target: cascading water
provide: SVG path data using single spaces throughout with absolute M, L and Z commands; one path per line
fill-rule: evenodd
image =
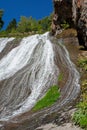
M 1 52 L 4 48 L 5 48 L 6 44 L 14 39 L 15 38 L 0 38 L 0 54 Z
M 48 33 L 47 33 L 43 35 L 36 35 L 25 38 L 23 38 L 19 46 L 13 49 L 5 56 L 0 60 L 0 87 L 1 85 L 0 92 L 0 121 L 5 120 L 6 120 L 26 111 L 29 111 L 34 105 L 39 97 L 42 96 L 49 87 L 54 84 L 57 83 L 58 69 L 56 65 L 54 63 L 54 54 L 52 46 L 48 38 Z
M 50 38 L 49 33 L 46 33 L 42 35 L 35 35 L 27 37 L 22 39 L 18 45 L 10 50 L 7 54 L 2 57 L 0 61 L 0 121 L 2 125 L 7 121 L 11 120 L 16 116 L 21 115 L 21 114 L 29 111 L 36 104 L 37 100 L 41 98 L 45 94 L 49 87 L 58 83 L 58 77 L 60 70 L 60 65 L 62 70 L 62 68 L 66 68 L 68 72 L 68 76 L 65 85 L 62 90 L 61 94 L 61 98 L 58 103 L 57 103 L 53 106 L 45 111 L 47 113 L 51 113 L 54 111 L 56 111 L 63 106 L 70 102 L 75 98 L 77 97 L 80 90 L 79 87 L 79 74 L 75 68 L 74 64 L 70 61 L 69 55 L 65 47 L 61 43 L 57 44 L 53 44 Z M 11 41 L 8 45 L 9 41 L 14 40 L 13 38 L 7 39 L 9 38 L 2 38 L 4 39 L 0 39 L 0 47 L 1 55 L 5 47 L 11 44 Z M 43 116 L 43 110 L 41 113 L 42 113 Z

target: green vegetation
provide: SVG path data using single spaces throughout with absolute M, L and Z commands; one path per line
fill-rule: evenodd
M 59 89 L 58 86 L 55 85 L 51 87 L 43 98 L 39 100 L 35 106 L 34 105 L 33 111 L 41 110 L 43 108 L 48 107 L 55 103 L 58 99 L 60 95 Z
M 85 80 L 84 78 L 81 85 L 81 100 L 82 100 L 77 106 L 77 110 L 74 115 L 73 118 L 73 119 L 75 123 L 76 124 L 85 129 L 86 130 L 87 130 L 87 75 L 86 73 L 87 69 L 87 58 L 80 58 L 78 63 L 81 68 L 85 71 L 84 74 L 85 72 L 86 76 Z
M 63 79 L 63 73 L 60 73 L 58 77 L 58 81 L 62 81 Z
M 64 21 L 65 22 L 61 23 L 61 27 L 64 29 L 66 29 L 70 27 L 69 23 L 64 20 Z
M 83 59 L 79 59 L 78 63 L 80 66 L 81 67 L 85 70 L 87 71 L 87 58 L 81 58 Z
M 35 33 L 33 34 L 38 33 L 43 33 L 50 30 L 51 22 L 51 16 L 43 18 L 44 19 L 38 20 L 38 21 L 34 19 L 31 17 L 28 18 L 24 16 L 23 15 L 20 19 L 20 23 L 19 21 L 17 28 L 17 31 L 21 33 L 28 32 Z
M 7 33 L 9 33 L 13 31 L 14 30 L 16 30 L 17 26 L 17 24 L 16 19 L 13 19 L 9 24 L 6 29 Z
M 51 15 L 43 18 L 44 19 L 38 20 L 37 20 L 33 18 L 30 16 L 29 18 L 24 16 L 22 16 L 21 15 L 20 20 L 17 24 L 16 19 L 14 19 L 11 21 L 9 23 L 6 29 L 7 30 L 4 30 L 0 31 L 0 37 L 13 37 L 11 36 L 16 37 L 22 37 L 30 35 L 39 33 L 40 34 L 44 33 L 48 31 L 50 31 L 52 18 L 52 13 Z M 2 22 L 0 18 L 0 28 L 1 28 L 3 24 L 1 24 Z M 1 17 L 2 19 L 2 14 Z
M 3 26 L 4 24 L 4 20 L 3 22 L 2 18 L 4 11 L 0 9 L 0 31 Z
M 87 130 L 87 101 L 83 101 L 82 103 L 81 101 L 77 107 L 78 109 L 75 113 L 73 119 L 77 125 L 78 125 L 83 128 Z

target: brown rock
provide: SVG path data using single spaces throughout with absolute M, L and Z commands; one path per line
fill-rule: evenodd
M 61 24 L 65 21 L 69 23 L 70 25 L 72 22 L 71 23 L 72 19 L 72 4 L 70 0 L 66 1 L 68 0 L 53 0 L 54 6 L 54 13 L 52 23 L 52 32 L 53 34 L 57 34 L 60 33 L 61 28 Z
M 79 43 L 87 48 L 87 0 L 53 0 L 54 6 L 54 13 L 52 23 L 52 34 L 55 35 L 56 35 L 61 32 L 62 31 L 60 31 L 62 27 L 61 26 L 61 25 L 65 20 L 68 24 L 69 22 L 70 27 L 76 26 L 75 27 L 77 30 L 77 34 L 79 42 Z
M 79 2 L 77 4 L 77 20 L 76 18 L 77 21 L 76 22 L 77 34 L 79 42 L 79 44 L 85 46 L 83 47 L 87 48 L 87 0 L 78 0 Z

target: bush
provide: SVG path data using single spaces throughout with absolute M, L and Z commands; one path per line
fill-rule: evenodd
M 77 125 L 79 125 L 81 127 L 86 129 L 87 127 L 87 102 L 80 102 L 78 106 L 78 109 L 75 113 L 73 117 L 73 119 Z
M 87 79 L 85 79 L 82 81 L 81 88 L 82 92 L 81 90 L 82 94 L 81 92 L 81 99 L 82 101 L 78 104 L 77 109 L 78 109 L 75 113 L 73 117 L 74 122 L 78 125 L 86 130 L 87 130 Z M 85 73 L 87 70 L 87 58 L 80 58 L 78 61 L 79 68 L 80 66 L 84 71 Z
M 80 66 L 81 67 L 85 70 L 87 71 L 87 58 L 81 58 L 83 59 L 79 59 L 78 63 Z

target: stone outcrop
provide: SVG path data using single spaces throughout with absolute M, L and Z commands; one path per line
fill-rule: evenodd
M 61 28 L 61 24 L 65 21 L 69 23 L 70 24 L 71 24 L 72 18 L 72 2 L 69 0 L 53 0 L 54 6 L 54 11 L 52 23 L 52 34 L 56 34 L 60 33 Z
M 79 42 L 79 44 L 85 46 L 83 47 L 87 48 L 87 0 L 78 0 L 77 5 L 77 13 L 76 17 L 77 15 L 76 20 L 76 24 L 77 34 Z
M 87 47 L 87 0 L 53 0 L 54 6 L 54 11 L 52 23 L 52 34 L 54 35 L 58 35 L 56 34 L 60 33 L 61 28 L 61 24 L 65 21 L 72 27 L 74 26 L 77 30 L 77 34 L 78 38 L 80 44 L 85 45 L 83 46 Z

